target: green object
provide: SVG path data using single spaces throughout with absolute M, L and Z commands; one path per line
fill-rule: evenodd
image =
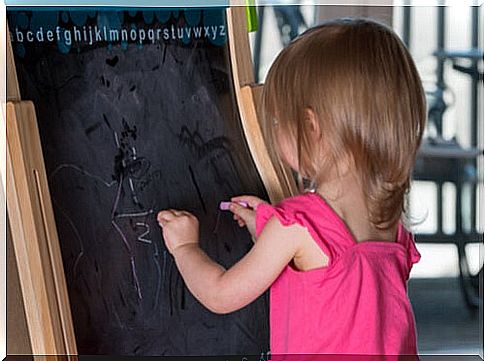
M 258 20 L 257 13 L 255 5 L 255 0 L 246 0 L 246 6 L 247 24 L 248 32 L 252 32 L 257 31 L 258 27 Z

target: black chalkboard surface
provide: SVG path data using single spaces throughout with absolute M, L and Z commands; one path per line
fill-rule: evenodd
M 264 295 L 243 309 L 228 315 L 216 315 L 205 309 L 187 290 L 170 254 L 166 250 L 156 219 L 156 211 L 170 207 L 189 210 L 199 218 L 201 226 L 200 246 L 215 260 L 227 268 L 238 260 L 253 246 L 249 234 L 234 223 L 230 214 L 218 212 L 218 202 L 239 194 L 254 194 L 266 199 L 267 196 L 244 139 L 233 89 L 224 9 L 139 9 L 85 8 L 69 9 L 29 8 L 16 9 L 8 8 L 8 19 L 22 99 L 33 101 L 36 108 L 41 140 L 63 260 L 79 354 L 171 355 L 259 354 L 268 351 L 268 294 Z

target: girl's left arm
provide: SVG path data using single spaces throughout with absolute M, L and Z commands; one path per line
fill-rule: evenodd
M 298 225 L 282 226 L 276 218 L 272 217 L 268 222 L 251 250 L 239 261 L 233 266 L 227 270 L 210 259 L 200 248 L 198 244 L 198 220 L 188 212 L 168 210 L 159 213 L 158 220 L 163 229 L 164 238 L 167 247 L 174 257 L 178 268 L 187 286 L 194 296 L 206 307 L 213 312 L 223 314 L 235 311 L 245 306 L 257 298 L 269 287 L 295 255 L 299 247 L 299 241 L 306 229 Z

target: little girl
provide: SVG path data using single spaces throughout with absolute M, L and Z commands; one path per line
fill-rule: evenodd
M 411 305 L 407 295 L 407 282 L 412 265 L 420 259 L 412 237 L 401 222 L 413 167 L 425 124 L 426 112 L 424 92 L 414 62 L 403 44 L 392 30 L 373 21 L 362 19 L 339 19 L 321 25 L 305 32 L 280 53 L 268 73 L 263 96 L 264 119 L 263 127 L 269 149 L 313 186 L 313 191 L 289 198 L 274 207 L 255 197 L 241 196 L 232 199 L 231 210 L 240 226 L 246 226 L 256 243 L 246 256 L 227 270 L 212 261 L 198 246 L 198 220 L 186 211 L 164 210 L 157 215 L 164 239 L 188 288 L 199 301 L 215 313 L 229 313 L 244 307 L 270 288 L 270 350 L 272 355 L 302 353 L 398 355 L 417 353 L 415 323 Z M 240 200 L 249 203 L 247 208 L 239 205 Z

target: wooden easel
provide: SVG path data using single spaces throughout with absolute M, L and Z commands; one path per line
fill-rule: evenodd
M 77 355 L 77 350 L 59 242 L 47 180 L 34 105 L 31 101 L 21 100 L 11 45 L 7 36 L 7 175 L 6 173 L 8 215 L 17 268 L 8 272 L 18 272 L 31 350 L 33 355 Z M 246 25 L 245 7 L 234 7 L 227 10 L 227 17 L 231 58 L 237 102 L 246 138 L 255 163 L 271 201 L 276 202 L 295 193 L 296 188 L 290 173 L 280 164 L 275 164 L 270 158 L 263 139 L 258 119 L 259 100 L 263 87 L 253 85 L 254 81 Z
M 7 44 L 7 158 L 7 202 L 10 227 L 24 307 L 31 349 L 34 355 L 64 354 L 73 355 L 77 354 L 71 315 L 59 244 L 49 192 L 33 102 L 21 101 L 10 40 Z

